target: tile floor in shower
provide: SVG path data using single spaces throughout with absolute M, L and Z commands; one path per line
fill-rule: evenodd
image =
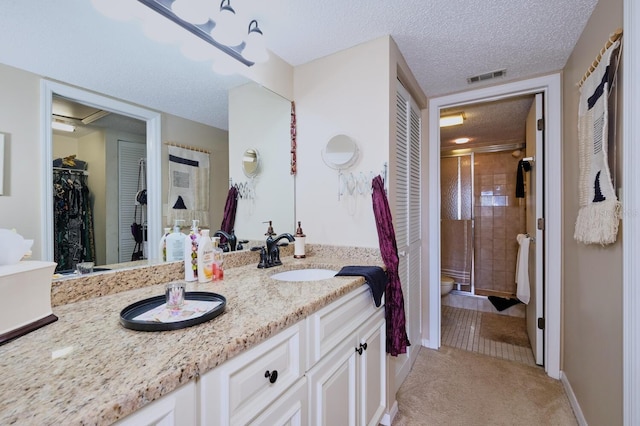
M 441 309 L 442 316 L 441 325 L 441 340 L 443 345 L 488 355 L 494 357 L 515 361 L 535 366 L 534 356 L 530 347 L 526 331 L 526 324 L 524 318 L 485 312 L 443 305 Z

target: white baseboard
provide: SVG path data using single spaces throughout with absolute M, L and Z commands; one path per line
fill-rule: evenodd
M 579 425 L 582 426 L 588 426 L 585 418 L 583 414 L 580 406 L 574 393 L 567 377 L 562 370 L 560 373 L 560 379 L 562 383 L 570 403 Z
M 388 413 L 385 413 L 379 423 L 381 425 L 385 426 L 389 426 L 391 425 L 393 420 L 397 414 L 398 412 L 398 406 L 397 401 L 395 401 L 391 409 Z

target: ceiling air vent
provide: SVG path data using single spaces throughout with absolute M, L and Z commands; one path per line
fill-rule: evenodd
M 501 69 L 503 70 L 498 70 L 466 78 L 469 84 L 481 82 L 485 81 L 499 77 L 502 77 L 506 75 L 506 69 Z

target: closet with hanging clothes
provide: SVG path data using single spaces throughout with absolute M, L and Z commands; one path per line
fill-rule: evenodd
M 95 249 L 93 220 L 90 193 L 87 183 L 88 177 L 86 170 L 86 163 L 76 159 L 71 166 L 66 159 L 58 159 L 53 161 L 53 202 L 54 260 L 57 264 L 56 272 L 70 272 L 75 270 L 78 262 L 95 262 Z

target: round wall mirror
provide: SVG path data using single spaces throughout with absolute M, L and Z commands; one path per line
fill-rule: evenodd
M 323 161 L 331 168 L 340 170 L 349 168 L 351 166 L 357 161 L 358 155 L 358 148 L 356 142 L 348 136 L 344 135 L 336 135 L 328 141 L 325 148 L 322 152 Z
M 259 173 L 260 159 L 258 151 L 255 149 L 247 149 L 244 153 L 242 159 L 242 168 L 245 175 L 250 178 L 255 177 Z

